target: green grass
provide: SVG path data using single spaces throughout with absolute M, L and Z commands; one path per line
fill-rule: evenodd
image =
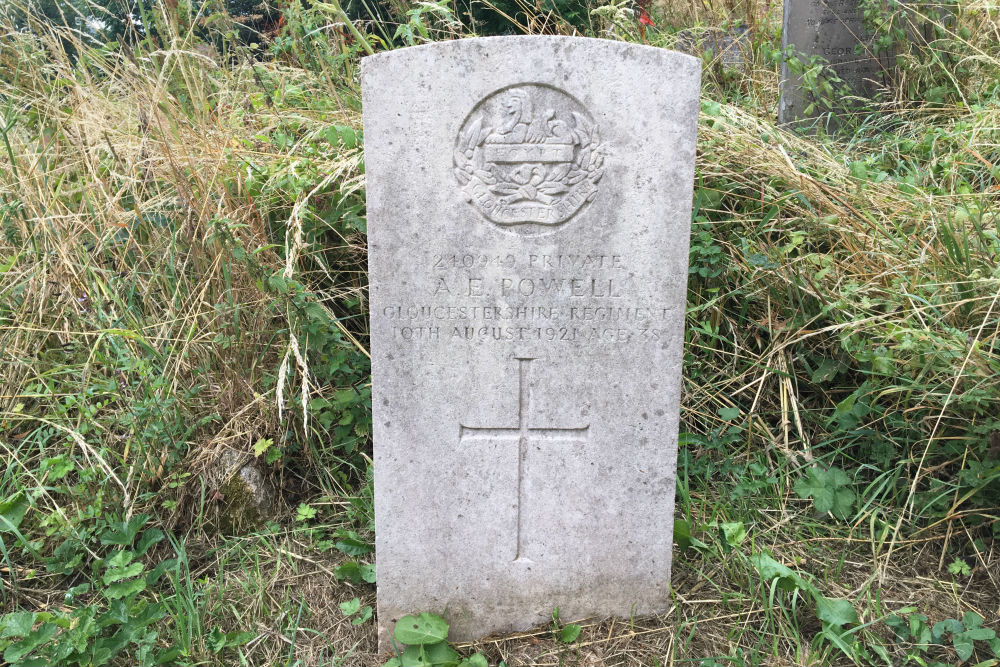
M 0 30 L 0 448 L 8 464 L 0 475 L 0 643 L 7 660 L 91 664 L 377 664 L 374 621 L 352 622 L 374 599 L 368 332 L 364 184 L 357 70 L 365 50 L 388 48 L 397 25 L 357 24 L 362 38 L 342 28 L 336 6 L 319 3 L 288 7 L 280 34 L 260 51 L 221 38 L 232 24 L 220 13 L 168 16 L 161 5 L 147 8 L 150 36 L 128 46 L 104 45 L 34 22 L 27 31 Z M 553 626 L 458 647 L 464 656 L 479 650 L 494 664 L 998 664 L 1000 646 L 988 636 L 1000 627 L 1000 351 L 1000 239 L 997 235 L 1000 156 L 1000 27 L 995 7 L 973 2 L 939 25 L 936 51 L 904 54 L 904 76 L 885 104 L 846 116 L 844 135 L 801 136 L 776 128 L 778 7 L 653 4 L 654 26 L 641 33 L 630 4 L 616 3 L 591 14 L 538 12 L 526 4 L 513 16 L 521 31 L 592 34 L 672 48 L 677 27 L 753 17 L 745 68 L 733 71 L 706 59 L 694 201 L 677 504 L 672 607 L 659 618 L 579 619 L 583 631 L 569 644 Z M 415 12 L 394 5 L 401 44 L 463 36 L 471 29 L 447 2 Z M 246 464 L 255 466 L 274 504 L 264 517 L 243 513 L 233 482 Z

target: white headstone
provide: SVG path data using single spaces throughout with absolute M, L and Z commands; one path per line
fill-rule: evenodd
M 594 39 L 553 37 L 499 37 L 438 43 L 370 56 L 362 65 L 371 294 L 378 623 L 383 648 L 402 614 L 429 611 L 445 615 L 458 641 L 544 622 L 558 605 L 562 619 L 657 612 L 668 609 L 684 315 L 700 74 L 698 59 L 650 47 Z

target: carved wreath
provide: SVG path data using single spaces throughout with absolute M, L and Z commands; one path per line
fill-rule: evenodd
M 463 187 L 475 178 L 479 180 L 505 205 L 523 201 L 535 201 L 546 205 L 554 202 L 585 178 L 595 185 L 602 177 L 604 156 L 600 146 L 599 128 L 578 112 L 571 112 L 575 123 L 573 128 L 563 128 L 561 137 L 537 137 L 534 143 L 545 143 L 557 138 L 574 146 L 574 156 L 571 162 L 550 164 L 526 162 L 508 170 L 500 170 L 496 164 L 486 162 L 483 147 L 494 134 L 493 128 L 483 126 L 481 114 L 461 132 L 454 152 L 455 176 Z

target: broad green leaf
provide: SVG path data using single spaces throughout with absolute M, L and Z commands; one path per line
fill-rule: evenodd
M 818 366 L 813 372 L 810 379 L 813 384 L 821 384 L 830 380 L 834 379 L 840 370 L 841 366 L 839 363 L 831 359 L 823 359 Z
M 231 647 L 244 645 L 254 639 L 257 635 L 252 632 L 245 632 L 234 631 L 227 634 L 227 645 Z
M 145 579 L 148 586 L 154 585 L 164 573 L 176 567 L 177 563 L 176 559 L 168 559 L 159 563 L 146 575 Z
M 166 610 L 162 604 L 158 603 L 150 603 L 137 615 L 133 615 L 131 619 L 128 621 L 128 625 L 133 628 L 140 628 L 150 624 L 162 618 L 166 615 Z M 134 608 L 130 611 L 134 614 Z
M 217 625 L 210 632 L 206 639 L 206 647 L 213 653 L 219 653 L 225 646 L 225 633 Z
M 120 582 L 113 584 L 105 589 L 104 593 L 107 598 L 112 599 L 117 599 L 125 597 L 146 589 L 146 581 L 140 578 Z
M 75 465 L 72 460 L 63 455 L 47 458 L 42 462 L 41 469 L 44 472 L 48 472 L 47 481 L 54 482 L 61 479 L 74 469 Z
M 373 608 L 369 605 L 365 605 L 360 611 L 352 620 L 352 624 L 356 626 L 361 625 L 366 622 L 371 618 L 373 614 Z
M 130 627 L 123 627 L 110 637 L 104 637 L 98 640 L 95 645 L 95 652 L 99 651 L 103 651 L 111 657 L 115 656 L 131 642 L 134 633 Z
M 108 571 L 103 577 L 105 585 L 128 578 L 134 577 L 140 574 L 144 568 L 142 562 L 135 562 L 124 568 L 116 568 Z
M 720 418 L 724 420 L 731 421 L 739 418 L 740 414 L 739 408 L 733 407 L 720 408 L 722 409 L 717 410 L 717 413 Z
M 157 657 L 156 665 L 174 664 L 181 655 L 183 655 L 183 651 L 179 648 L 174 648 Z
M 733 522 L 731 523 L 721 523 L 720 528 L 723 534 L 725 540 L 728 545 L 735 548 L 741 544 L 746 537 L 746 531 L 743 522 Z
M 17 530 L 29 506 L 29 502 L 26 496 L 23 492 L 18 492 L 6 500 L 0 503 L 0 533 L 9 532 L 13 532 Z
M 921 614 L 911 614 L 909 618 L 910 633 L 914 643 L 920 646 L 926 646 L 932 643 L 933 640 L 931 630 L 926 623 L 927 617 Z
M 403 617 L 397 622 L 394 632 L 396 640 L 406 645 L 433 644 L 445 640 L 448 634 L 449 625 L 442 617 L 425 612 L 417 616 L 408 615 Z
M 19 611 L 4 615 L 0 621 L 0 638 L 23 637 L 29 635 L 36 619 L 36 614 L 28 611 Z
M 841 487 L 834 492 L 833 505 L 831 509 L 831 513 L 838 518 L 846 520 L 850 517 L 853 509 L 856 496 L 853 490 L 845 487 Z
M 961 636 L 973 641 L 979 640 L 984 641 L 988 641 L 994 639 L 996 635 L 995 631 L 989 628 L 975 628 L 964 631 Z
M 850 481 L 846 474 L 838 468 L 827 470 L 817 467 L 808 469 L 805 476 L 796 481 L 794 488 L 797 495 L 801 498 L 812 498 L 817 511 L 824 513 L 830 512 L 839 518 L 844 519 L 849 518 L 856 495 L 848 486 Z
M 136 554 L 140 556 L 144 554 L 151 546 L 166 538 L 164 534 L 160 529 L 152 529 L 145 531 L 136 548 Z
M 422 646 L 417 645 L 407 647 L 399 657 L 397 664 L 401 667 L 426 667 L 432 665 L 430 661 L 426 659 Z
M 560 640 L 564 643 L 571 643 L 579 637 L 582 629 L 580 625 L 576 624 L 568 624 L 562 628 L 560 632 Z
M 480 653 L 476 653 L 460 661 L 458 667 L 489 667 L 487 659 Z
M 675 519 L 673 526 L 673 539 L 683 551 L 687 549 L 691 546 L 691 538 L 690 525 L 687 520 Z
M 134 560 L 134 553 L 127 550 L 121 550 L 123 551 L 118 551 L 104 561 L 105 567 L 110 570 L 122 568 Z
M 45 623 L 36 630 L 30 633 L 22 640 L 8 647 L 4 653 L 4 660 L 9 663 L 17 663 L 19 662 L 38 647 L 46 643 L 55 635 L 58 630 L 58 626 L 53 623 Z
M 359 611 L 361 607 L 361 603 L 359 598 L 356 597 L 351 600 L 340 603 L 339 606 L 343 614 L 347 616 L 351 616 Z
M 356 583 L 374 583 L 376 580 L 376 566 L 373 564 L 359 564 L 357 561 L 349 560 L 334 568 L 334 574 L 340 580 L 346 579 Z
M 937 623 L 933 626 L 932 635 L 934 642 L 939 643 L 944 643 L 941 641 L 946 634 L 958 635 L 963 632 L 965 628 L 959 620 L 948 618 Z
M 816 599 L 818 617 L 823 621 L 839 627 L 850 624 L 856 624 L 860 622 L 859 617 L 853 605 L 849 600 L 829 598 L 817 594 Z
M 797 573 L 774 559 L 769 555 L 763 552 L 751 556 L 752 563 L 765 581 L 771 581 L 778 580 L 778 586 L 782 589 L 790 592 L 796 590 L 814 591 L 814 587 Z
M 691 529 L 688 520 L 679 519 L 674 522 L 673 534 L 674 540 L 682 550 L 687 550 L 688 548 L 703 549 L 708 547 L 705 543 L 691 535 Z
M 971 573 L 971 569 L 964 559 L 956 558 L 947 568 L 950 574 L 958 576 L 966 576 Z
M 973 611 L 967 611 L 963 616 L 962 622 L 966 629 L 969 630 L 981 627 L 984 619 L 980 615 Z
M 339 531 L 336 535 L 339 539 L 334 545 L 337 549 L 350 556 L 355 556 L 364 555 L 370 553 L 373 549 L 372 545 L 368 542 L 364 540 L 354 531 Z
M 906 620 L 897 614 L 891 614 L 884 619 L 885 624 L 891 628 L 892 628 L 898 641 L 906 641 L 909 637 L 909 629 Z
M 954 638 L 953 645 L 961 663 L 969 659 L 973 653 L 974 647 L 973 641 L 967 638 L 963 635 L 956 635 Z
M 434 644 L 424 646 L 425 658 L 430 665 L 456 665 L 459 661 L 461 657 L 445 640 Z

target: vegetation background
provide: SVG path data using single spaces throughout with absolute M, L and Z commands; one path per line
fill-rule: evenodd
M 862 0 L 868 26 L 900 56 L 894 84 L 879 101 L 852 101 L 819 59 L 795 60 L 819 112 L 837 115 L 841 132 L 794 133 L 776 126 L 781 5 L 773 0 L 719 0 L 650 2 L 569 0 L 280 2 L 197 0 L 9 0 L 0 7 L 0 447 L 0 646 L 6 663 L 78 665 L 378 664 L 372 615 L 374 581 L 364 181 L 358 76 L 359 57 L 374 51 L 479 34 L 526 33 L 582 34 L 669 48 L 693 41 L 705 64 L 692 235 L 672 608 L 660 618 L 554 620 L 551 627 L 422 654 L 422 664 L 449 664 L 476 650 L 491 664 L 899 665 L 998 664 L 1000 655 L 1000 240 L 1000 9 L 990 1 Z M 712 34 L 745 26 L 741 63 L 727 65 Z

